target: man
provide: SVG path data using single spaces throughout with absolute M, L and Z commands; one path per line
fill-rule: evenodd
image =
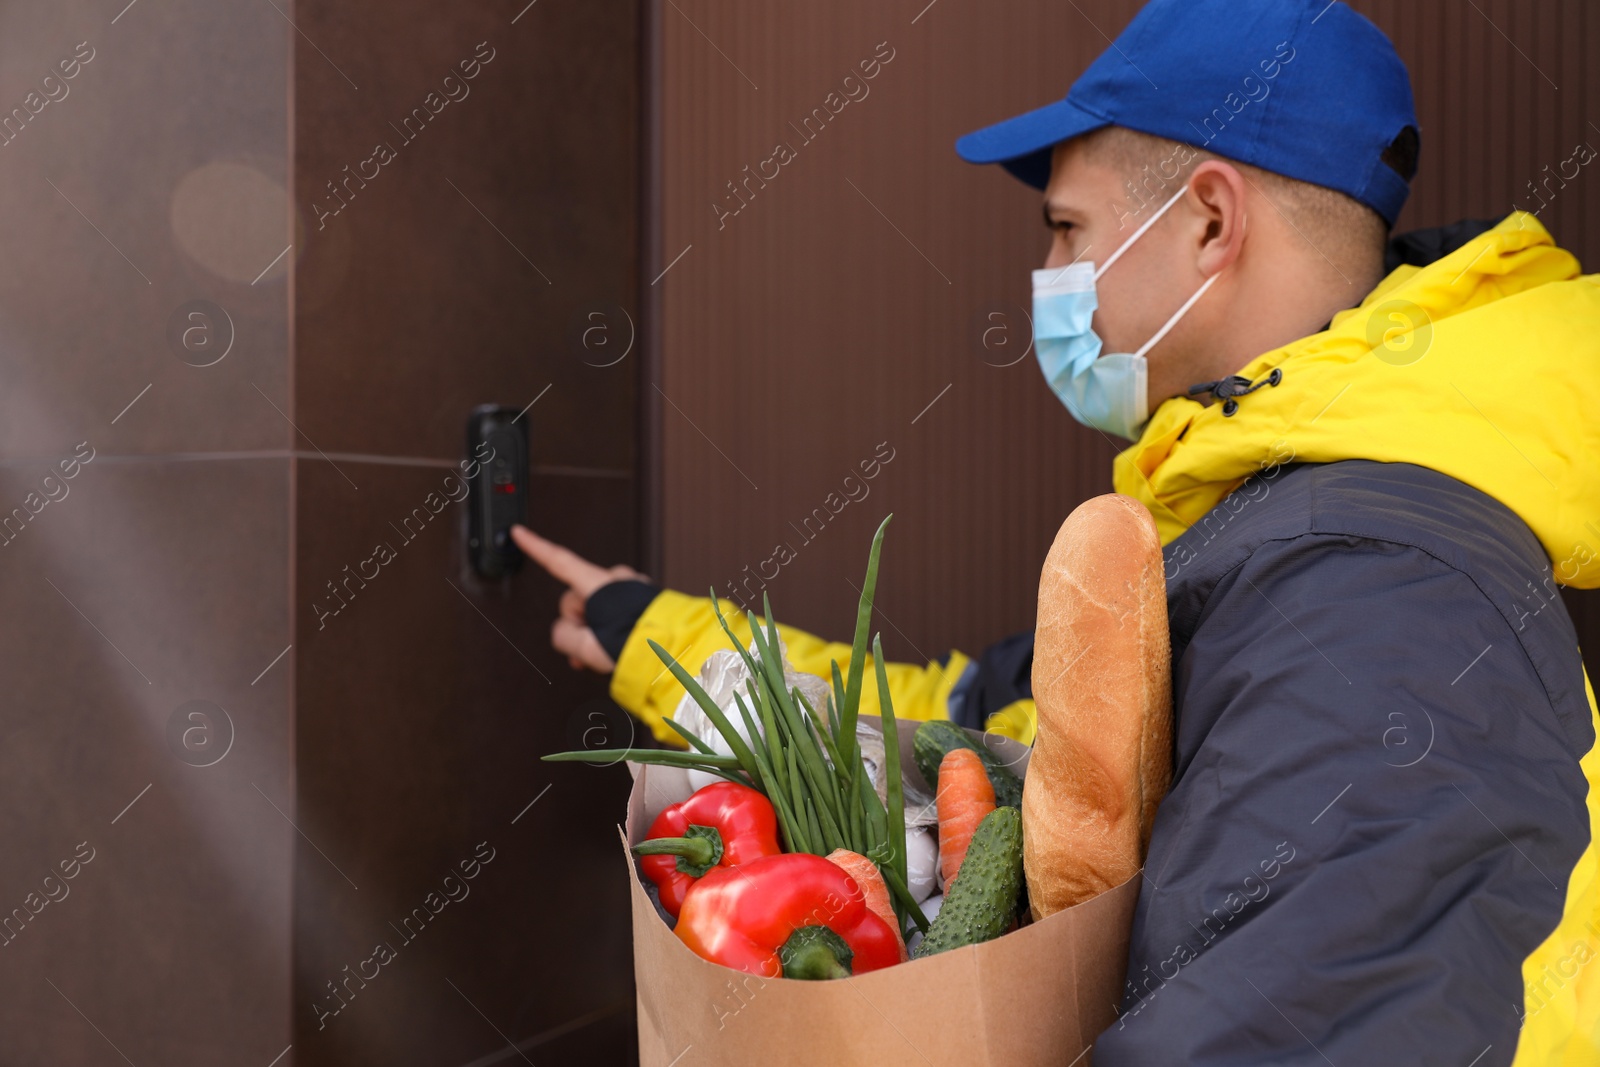
M 962 138 L 957 151 L 1043 188 L 1053 248 L 1034 280 L 1036 352 L 1049 385 L 1079 421 L 1137 441 L 1115 461 L 1115 488 L 1149 506 L 1165 541 L 1176 715 L 1173 785 L 1156 818 L 1137 909 L 1120 1018 L 1094 1044 L 1095 1064 L 1600 1064 L 1600 909 L 1592 829 L 1599 815 L 1595 704 L 1556 585 L 1600 586 L 1600 429 L 1600 288 L 1529 214 L 1389 241 L 1420 146 L 1407 73 L 1385 36 L 1344 4 L 1325 0 L 1152 0 L 1061 101 Z M 709 602 L 661 590 L 622 570 L 605 571 L 521 530 L 521 547 L 570 585 L 552 641 L 578 664 L 615 671 L 613 696 L 655 725 L 678 697 L 642 640 L 649 635 L 696 667 L 719 642 Z M 892 668 L 897 709 L 1031 738 L 1031 638 L 1021 634 L 982 657 Z M 785 636 L 795 665 L 813 671 L 849 650 L 791 630 Z

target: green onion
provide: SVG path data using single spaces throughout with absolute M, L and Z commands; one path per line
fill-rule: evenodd
M 892 896 L 906 911 L 909 916 L 922 932 L 927 933 L 930 923 L 912 896 L 904 880 L 893 870 L 880 867 L 880 872 L 883 876 Z
M 882 542 L 888 524 L 892 518 L 891 514 L 885 518 L 875 533 L 869 555 L 868 567 L 860 598 L 844 700 L 841 709 L 840 737 L 839 741 L 841 752 L 848 760 L 859 752 L 855 732 L 867 639 Z
M 888 802 L 887 825 L 892 853 L 890 861 L 902 881 L 908 880 L 904 796 L 898 739 L 898 725 L 893 711 L 886 671 L 883 661 L 880 635 L 875 635 L 873 641 L 874 662 L 879 696 L 882 730 L 885 749 L 885 772 Z
M 830 768 L 838 766 L 837 754 L 831 738 L 825 729 L 818 723 L 815 727 L 815 735 L 825 747 L 827 753 L 820 753 L 815 761 L 815 769 L 820 781 L 817 787 L 821 792 L 825 801 L 834 813 L 842 835 L 848 831 L 848 811 L 836 772 Z M 797 686 L 792 692 L 792 700 L 806 710 L 805 721 L 807 731 L 811 732 L 817 715 Z
M 786 801 L 786 779 L 780 776 L 774 763 L 782 763 L 782 755 L 766 748 L 761 734 L 756 728 L 755 721 L 742 696 L 735 690 L 734 695 L 735 702 L 753 745 L 753 756 L 760 770 L 763 781 L 763 790 L 773 799 L 782 823 L 783 805 Z
M 760 716 L 761 734 L 752 733 L 752 744 L 756 743 L 758 739 L 763 740 L 780 789 L 788 790 L 792 788 L 782 742 L 773 713 L 771 703 L 763 689 L 759 689 L 752 679 L 749 686 L 752 710 Z
M 849 798 L 849 814 L 850 826 L 849 830 L 852 842 L 852 850 L 864 855 L 867 849 L 861 805 L 856 802 L 858 797 L 858 776 L 865 771 L 863 766 L 859 761 L 851 769 L 847 784 L 847 794 Z
M 839 736 L 839 716 L 844 703 L 845 689 L 836 660 L 830 662 L 833 690 L 833 695 L 828 706 L 828 710 L 831 728 L 835 736 Z
M 806 843 L 802 850 L 816 854 L 825 855 L 821 850 L 820 832 L 816 826 L 814 812 L 810 810 L 810 799 L 800 781 L 793 747 L 787 750 L 788 769 L 791 773 L 791 782 L 794 813 L 800 826 L 802 836 Z
M 690 745 L 696 750 L 708 754 L 714 754 L 714 750 L 695 734 L 671 718 L 664 718 L 664 722 Z
M 630 748 L 575 751 L 550 754 L 541 757 L 543 761 L 562 762 L 594 761 L 601 758 L 613 761 L 626 761 L 699 769 L 737 769 L 742 766 L 737 757 L 664 749 L 648 749 Z
M 721 710 L 698 683 L 665 648 L 651 638 L 647 643 L 706 713 L 711 722 L 723 733 L 725 739 L 747 773 L 754 779 L 759 778 L 759 768 L 753 753 L 740 735 L 731 726 Z

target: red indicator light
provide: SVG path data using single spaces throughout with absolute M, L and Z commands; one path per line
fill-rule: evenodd
M 507 483 L 505 484 L 498 484 L 493 487 L 493 492 L 508 494 L 514 494 L 516 490 L 515 484 Z

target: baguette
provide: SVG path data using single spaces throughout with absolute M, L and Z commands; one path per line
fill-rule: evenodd
M 1059 529 L 1041 574 L 1032 679 L 1038 727 L 1023 791 L 1024 866 L 1032 913 L 1036 921 L 1122 884 L 1141 868 L 1157 806 L 1171 782 L 1171 664 L 1163 560 L 1155 524 L 1146 507 L 1129 497 L 1112 494 L 1090 499 L 1075 509 Z

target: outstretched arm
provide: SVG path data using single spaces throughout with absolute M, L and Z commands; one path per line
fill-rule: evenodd
M 572 666 L 613 673 L 610 692 L 615 701 L 645 722 L 659 741 L 681 747 L 681 739 L 665 724 L 685 692 L 648 644 L 653 639 L 668 651 L 693 675 L 714 651 L 733 647 L 717 619 L 712 600 L 660 589 L 628 567 L 602 568 L 522 527 L 513 527 L 513 537 L 524 552 L 569 587 L 561 600 L 561 615 L 552 625 L 551 646 L 567 655 Z M 952 652 L 944 659 L 921 666 L 899 663 L 885 664 L 895 715 L 912 720 L 948 717 L 949 695 L 970 661 L 960 652 Z M 846 672 L 852 650 L 849 644 L 827 641 L 793 626 L 778 626 L 792 668 L 830 679 L 833 660 Z M 731 601 L 716 601 L 741 643 L 750 646 L 750 619 Z M 861 714 L 880 714 L 876 685 L 863 685 Z M 872 670 L 870 653 L 865 668 Z

